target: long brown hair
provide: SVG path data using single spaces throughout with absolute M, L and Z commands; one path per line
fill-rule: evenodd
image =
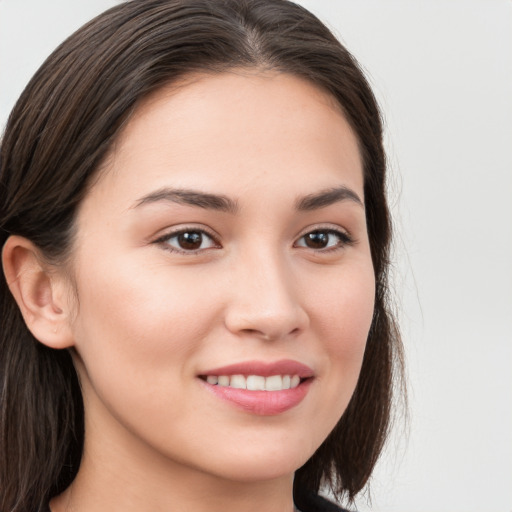
M 389 428 L 393 382 L 402 375 L 402 349 L 388 301 L 388 262 L 391 228 L 385 192 L 385 157 L 382 141 L 382 123 L 376 100 L 356 61 L 323 24 L 303 8 L 285 0 L 135 0 L 118 5 L 89 22 L 58 47 L 32 78 L 12 111 L 0 147 L 0 247 L 12 233 L 30 239 L 50 261 L 61 262 L 70 251 L 76 210 L 92 178 L 130 115 L 144 96 L 197 70 L 216 73 L 235 67 L 275 70 L 304 78 L 335 97 L 357 136 L 364 165 L 364 191 L 368 230 L 376 282 L 375 309 L 359 381 L 349 406 L 331 434 L 307 463 L 296 472 L 293 495 L 299 508 L 309 492 L 317 493 L 321 485 L 328 484 L 338 498 L 352 498 L 364 487 L 379 456 Z M 83 405 L 78 381 L 69 352 L 49 349 L 37 341 L 27 329 L 2 273 L 0 286 L 0 510 L 4 512 L 36 511 L 70 484 L 78 471 L 83 443 Z

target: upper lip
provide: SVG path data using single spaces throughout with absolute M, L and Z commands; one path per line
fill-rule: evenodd
M 314 376 L 314 371 L 308 366 L 293 360 L 286 359 L 272 362 L 256 361 L 246 361 L 215 368 L 202 372 L 200 376 L 243 375 L 255 375 L 267 377 L 274 375 L 297 375 L 301 378 L 308 378 Z

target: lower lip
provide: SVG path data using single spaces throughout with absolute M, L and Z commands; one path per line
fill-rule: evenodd
M 244 389 L 240 389 L 224 386 L 212 385 L 202 380 L 202 382 L 210 392 L 222 399 L 231 403 L 238 408 L 253 414 L 265 416 L 276 415 L 284 412 L 298 405 L 305 397 L 308 392 L 312 379 L 307 379 L 294 388 L 277 391 L 252 391 Z

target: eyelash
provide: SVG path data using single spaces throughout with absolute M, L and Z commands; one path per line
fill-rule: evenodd
M 299 237 L 296 243 L 294 243 L 294 247 L 302 247 L 307 249 L 311 249 L 319 253 L 325 253 L 334 252 L 343 249 L 344 247 L 354 245 L 355 241 L 347 232 L 338 229 L 328 228 L 323 228 L 321 227 L 308 231 Z M 307 235 L 322 234 L 333 235 L 338 238 L 338 242 L 334 246 L 316 249 L 305 245 L 297 245 L 298 241 L 304 239 Z
M 219 248 L 220 245 L 217 239 L 214 235 L 203 228 L 191 227 L 186 228 L 182 228 L 178 230 L 167 233 L 155 240 L 154 243 L 164 245 L 165 249 L 171 252 L 188 255 L 197 255 L 212 248 Z M 202 249 L 197 249 L 187 250 L 174 247 L 169 244 L 169 240 L 188 233 L 189 234 L 194 233 L 198 233 L 202 236 L 206 235 L 212 242 L 215 246 Z
M 221 248 L 220 244 L 215 236 L 203 228 L 192 227 L 188 227 L 167 233 L 155 240 L 153 243 L 164 245 L 166 250 L 175 253 L 190 255 L 198 255 L 205 251 L 215 248 Z M 347 246 L 354 245 L 355 241 L 347 232 L 336 229 L 319 227 L 306 232 L 297 239 L 292 246 L 306 249 L 310 249 L 317 253 L 328 253 L 340 250 Z M 186 234 L 197 233 L 203 237 L 206 235 L 211 241 L 214 246 L 201 249 L 192 249 L 188 250 L 170 245 L 169 240 Z M 312 234 L 321 234 L 332 235 L 338 238 L 338 242 L 333 247 L 318 248 L 308 247 L 306 244 L 302 245 L 298 245 L 299 241 Z

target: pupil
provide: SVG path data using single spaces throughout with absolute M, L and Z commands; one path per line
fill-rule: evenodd
M 313 232 L 306 235 L 306 245 L 311 248 L 323 248 L 327 246 L 329 237 L 328 233 L 316 231 L 318 232 Z
M 202 241 L 202 237 L 201 233 L 197 232 L 186 232 L 178 235 L 178 241 L 181 248 L 186 249 L 196 249 L 200 248 Z

